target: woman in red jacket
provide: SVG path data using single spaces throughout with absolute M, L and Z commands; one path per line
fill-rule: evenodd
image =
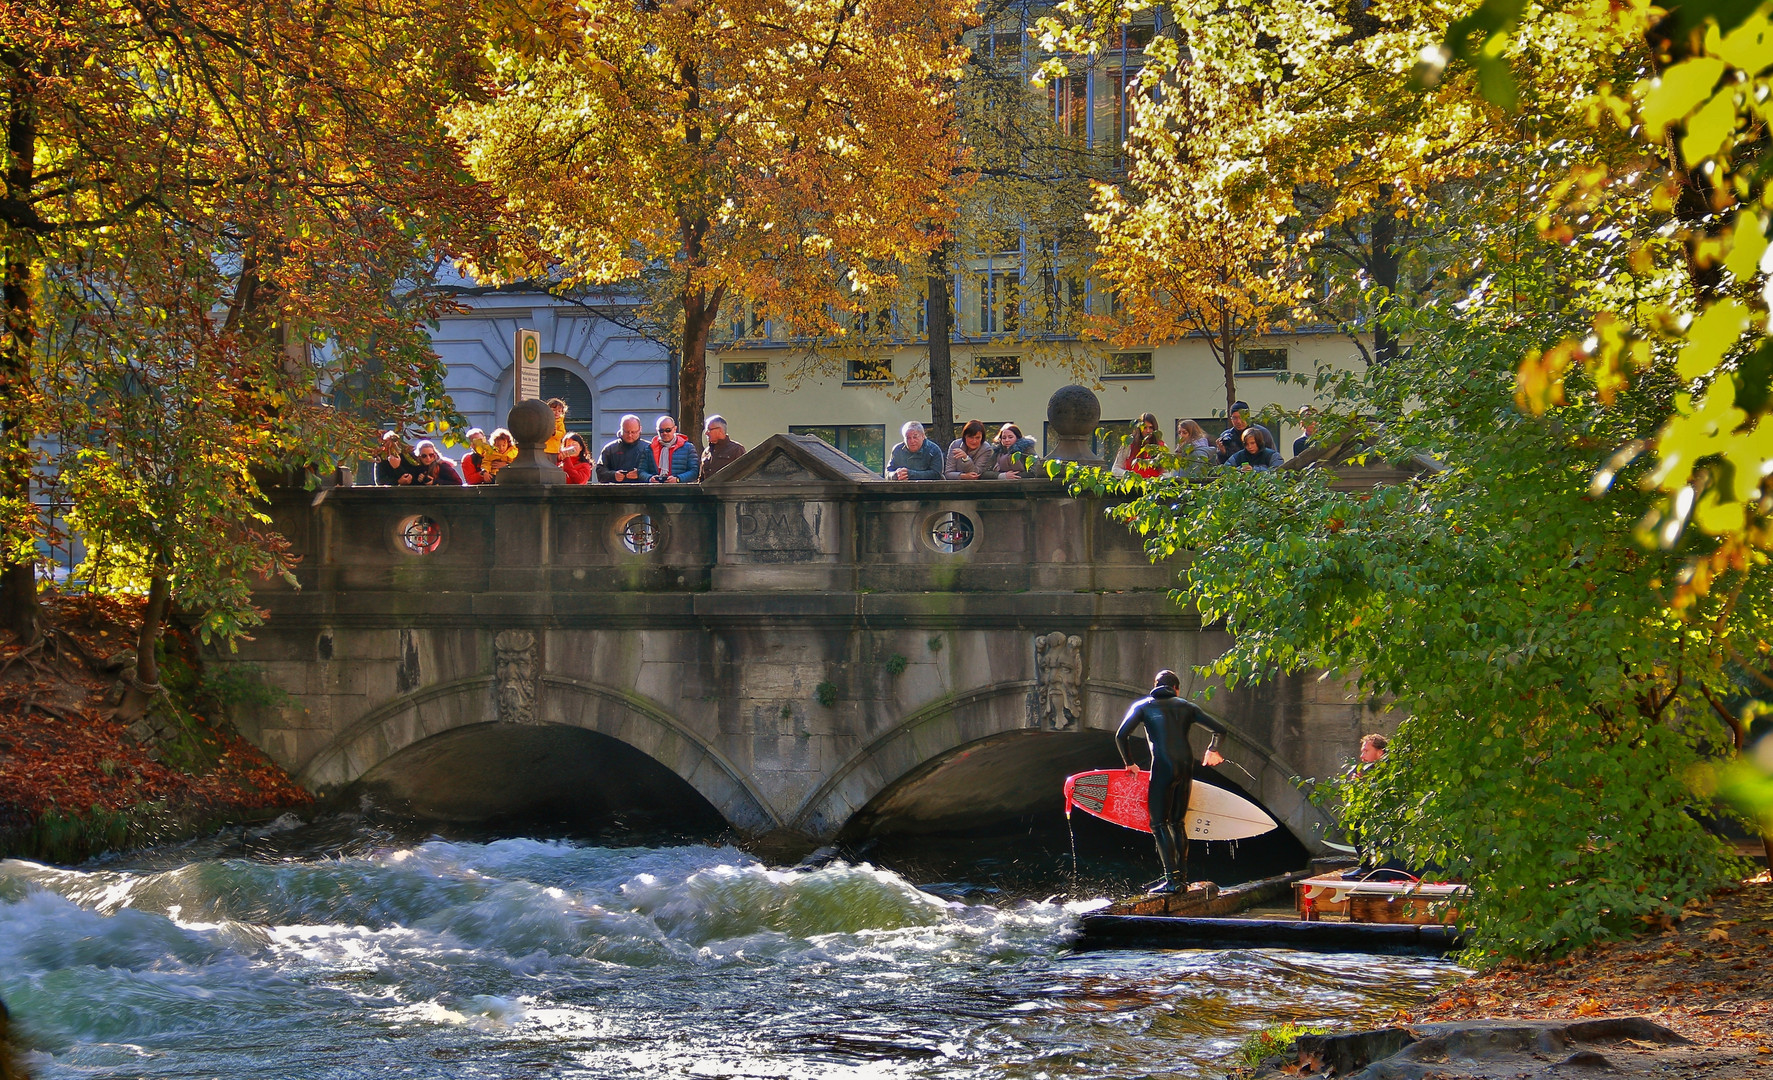
M 568 484 L 589 484 L 592 474 L 592 458 L 582 438 L 577 433 L 569 433 L 563 439 L 558 459 L 559 464 L 565 472 Z
M 1124 456 L 1124 470 L 1145 478 L 1155 478 L 1162 475 L 1163 469 L 1160 458 L 1166 448 L 1162 439 L 1155 415 L 1149 412 L 1141 415 L 1137 428 L 1126 445 Z

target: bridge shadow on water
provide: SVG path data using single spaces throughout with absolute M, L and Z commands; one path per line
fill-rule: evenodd
M 1062 782 L 1069 774 L 1115 765 L 1119 759 L 1109 732 L 1007 732 L 958 748 L 897 779 L 851 819 L 824 855 L 887 867 L 936 894 L 976 902 L 1128 895 L 1159 874 L 1151 836 L 1105 823 L 1077 810 L 1068 822 L 1063 810 Z M 573 727 L 481 724 L 446 732 L 397 752 L 333 798 L 331 805 L 399 837 L 484 840 L 507 836 L 545 837 L 624 846 L 704 842 L 745 844 L 704 797 L 667 767 L 618 739 Z M 1247 841 L 1192 845 L 1189 876 L 1226 885 L 1304 867 L 1309 856 L 1285 828 Z M 773 846 L 758 853 L 771 862 L 790 862 L 801 853 Z M 1201 770 L 1202 779 L 1248 795 L 1215 771 Z
M 960 899 L 989 902 L 1058 896 L 1074 899 L 1129 895 L 1161 873 L 1151 835 L 1103 822 L 1079 810 L 1066 819 L 1061 790 L 1065 776 L 1120 763 L 1111 733 L 1100 731 L 1045 732 L 1030 730 L 1005 733 L 965 746 L 912 772 L 882 792 L 849 823 L 841 837 L 846 852 L 891 868 L 930 891 Z M 1309 860 L 1305 850 L 1283 827 L 1265 836 L 1233 843 L 1192 844 L 1189 877 L 1227 885 L 1300 868 Z M 1199 778 L 1249 796 L 1217 772 L 1201 769 Z

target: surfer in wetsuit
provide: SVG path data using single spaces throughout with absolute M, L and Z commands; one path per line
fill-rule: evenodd
M 1187 892 L 1187 839 L 1185 821 L 1192 784 L 1192 750 L 1188 739 L 1193 725 L 1199 723 L 1214 735 L 1202 763 L 1214 767 L 1225 760 L 1216 750 L 1219 737 L 1227 733 L 1225 727 L 1191 703 L 1179 697 L 1180 678 L 1175 672 L 1166 669 L 1156 674 L 1152 694 L 1133 703 L 1115 734 L 1116 744 L 1124 765 L 1137 769 L 1130 753 L 1132 734 L 1143 725 L 1151 752 L 1148 798 L 1153 833 L 1165 877 L 1153 892 Z

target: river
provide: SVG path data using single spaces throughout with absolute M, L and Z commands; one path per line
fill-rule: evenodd
M 1217 1076 L 1245 1034 L 1278 1021 L 1378 1022 L 1461 976 L 1447 961 L 1256 950 L 1074 953 L 1068 946 L 1075 915 L 1098 902 L 1027 899 L 983 905 L 925 892 L 890 870 L 840 863 L 805 872 L 772 868 L 731 846 L 692 844 L 620 847 L 537 839 L 279 841 L 288 826 L 71 869 L 0 861 L 0 992 L 30 1048 L 25 1061 L 34 1078 L 193 1077 L 250 1080 L 385 1077 L 1028 1078 Z

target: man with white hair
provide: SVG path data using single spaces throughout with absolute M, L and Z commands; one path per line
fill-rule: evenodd
M 653 457 L 649 445 L 641 439 L 641 421 L 637 415 L 629 414 L 622 417 L 619 438 L 608 443 L 601 450 L 596 472 L 599 483 L 648 483 L 654 473 Z
M 707 417 L 704 426 L 707 448 L 701 460 L 699 482 L 706 482 L 721 469 L 747 452 L 745 447 L 729 437 L 725 418 L 715 413 Z
M 909 421 L 902 428 L 902 442 L 894 446 L 885 469 L 885 477 L 890 480 L 942 480 L 944 464 L 942 453 L 925 436 L 924 426 L 916 421 Z

